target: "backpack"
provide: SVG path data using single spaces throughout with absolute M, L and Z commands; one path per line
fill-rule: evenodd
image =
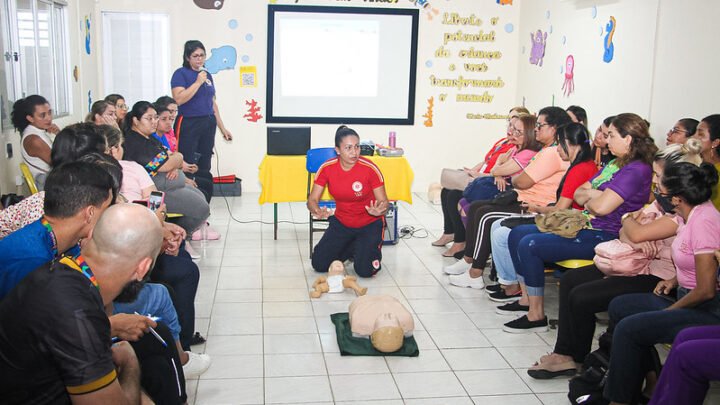
M 574 377 L 569 380 L 569 387 L 568 398 L 573 405 L 608 405 L 610 401 L 603 396 L 604 389 L 608 376 L 612 338 L 612 333 L 606 331 L 599 336 L 599 349 L 588 354 L 583 362 L 580 374 Z M 654 346 L 651 349 L 651 355 L 653 362 L 653 367 L 659 377 L 661 368 L 659 356 Z M 642 383 L 636 389 L 631 404 L 644 404 L 642 392 Z

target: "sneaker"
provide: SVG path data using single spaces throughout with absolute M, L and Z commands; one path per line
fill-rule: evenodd
M 458 275 L 466 273 L 472 267 L 472 263 L 468 263 L 461 259 L 452 265 L 446 266 L 443 269 L 444 273 L 451 275 Z
M 529 310 L 529 306 L 519 304 L 518 301 L 516 301 L 497 307 L 495 313 L 503 315 L 514 315 L 516 316 L 521 315 L 525 315 Z
M 508 302 L 517 301 L 522 298 L 522 291 L 520 290 L 513 294 L 507 295 L 505 290 L 501 289 L 500 291 L 493 293 L 489 294 L 489 299 L 496 302 Z
M 190 243 L 185 243 L 185 249 L 192 259 L 197 259 L 201 258 L 201 255 L 196 251 L 195 250 Z
M 198 377 L 202 374 L 209 368 L 211 364 L 211 360 L 208 354 L 198 354 L 188 351 L 187 352 L 189 358 L 188 362 L 183 366 L 183 371 L 186 379 L 190 379 Z
M 485 286 L 484 281 L 482 276 L 476 278 L 472 278 L 469 274 L 469 272 L 458 275 L 451 275 L 449 278 L 450 280 L 450 284 L 461 287 L 467 287 L 477 289 L 483 289 Z
M 191 238 L 193 241 L 208 240 L 215 240 L 219 239 L 221 235 L 216 231 L 211 228 L 207 222 L 206 222 L 201 225 L 201 227 L 196 230 L 192 233 Z
M 494 293 L 500 291 L 502 291 L 502 285 L 500 284 L 492 284 L 494 285 L 490 285 L 486 286 L 485 291 L 489 294 Z
M 512 333 L 521 333 L 542 332 L 546 332 L 548 329 L 548 321 L 546 316 L 542 320 L 534 321 L 528 321 L 527 315 L 523 315 L 523 316 L 519 318 L 504 324 L 503 329 L 505 332 Z

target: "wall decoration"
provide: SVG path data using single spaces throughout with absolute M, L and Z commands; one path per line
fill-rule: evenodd
M 530 35 L 531 37 L 532 47 L 530 51 L 530 56 L 529 60 L 531 64 L 535 64 L 541 67 L 544 55 L 546 43 L 547 36 L 547 32 L 543 33 L 540 29 L 535 34 L 531 33 Z
M 233 19 L 231 19 L 230 21 L 229 19 L 228 25 L 230 29 L 236 29 L 238 27 L 238 23 L 237 20 Z
M 550 17 L 550 12 L 548 9 L 546 12 L 546 18 L 549 19 Z
M 197 6 L 202 9 L 219 10 L 223 7 L 224 3 L 224 0 L 193 0 L 196 6 Z
M 611 62 L 614 56 L 614 48 L 613 37 L 616 26 L 616 22 L 615 18 L 611 15 L 610 19 L 605 28 L 607 32 L 603 45 L 605 49 L 603 56 L 603 61 L 607 63 Z
M 256 66 L 242 66 L 239 68 L 240 72 L 240 81 L 241 87 L 257 87 L 257 83 L 256 76 L 257 70 Z
M 249 33 L 245 36 L 246 41 L 248 41 L 249 42 L 253 40 L 253 35 Z
M 247 63 L 249 60 L 249 56 L 247 55 L 243 55 L 241 58 L 241 60 L 244 62 L 242 63 Z
M 496 0 L 497 4 L 504 5 L 512 5 L 513 0 Z
M 86 15 L 84 18 L 84 22 L 83 24 L 85 36 L 85 49 L 88 56 L 91 52 L 90 43 L 91 36 L 90 38 L 90 29 L 91 23 L 90 16 Z
M 408 0 L 411 2 L 417 7 L 420 7 L 422 11 L 426 13 L 428 20 L 432 20 L 433 16 L 437 16 L 440 12 L 438 10 L 430 6 L 430 4 L 428 0 Z
M 427 100 L 428 102 L 427 112 L 421 117 L 428 118 L 424 121 L 424 125 L 427 127 L 432 127 L 433 125 L 432 119 L 433 117 L 433 113 L 434 97 L 431 97 Z
M 431 60 L 427 60 L 425 64 L 427 68 L 428 67 L 429 68 L 433 66 L 433 62 Z
M 514 28 L 514 25 L 511 23 L 509 23 L 504 26 L 506 32 L 509 33 L 513 32 Z
M 246 106 L 247 104 L 249 106 L 248 110 L 248 114 L 243 115 L 243 118 L 247 118 L 248 121 L 252 122 L 256 122 L 260 119 L 264 117 L 263 116 L 259 114 L 261 108 L 257 106 L 257 102 L 253 99 L 250 101 L 246 101 Z
M 73 77 L 76 83 L 79 79 L 79 69 L 77 65 L 75 65 L 73 71 Z
M 205 67 L 209 73 L 214 74 L 222 70 L 232 70 L 235 66 L 237 58 L 237 54 L 234 47 L 227 45 L 216 48 L 212 48 L 210 58 L 205 63 Z
M 597 14 L 597 8 L 598 7 L 594 6 L 591 9 L 591 16 L 594 20 L 596 18 Z
M 560 90 L 563 90 L 563 94 L 567 97 L 574 92 L 574 81 L 573 77 L 574 73 L 573 74 L 574 66 L 574 59 L 573 55 L 568 55 L 566 59 L 565 68 L 565 79 L 563 84 Z
M 91 94 L 91 92 L 89 89 L 87 93 L 88 97 L 88 114 L 91 110 L 92 102 Z
M 566 43 L 566 36 L 562 36 L 562 39 L 561 40 L 563 45 L 567 44 Z

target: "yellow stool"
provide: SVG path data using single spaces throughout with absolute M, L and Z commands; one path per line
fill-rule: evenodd
M 31 193 L 32 194 L 34 194 L 38 192 L 38 190 L 33 177 L 30 171 L 28 166 L 24 163 L 20 163 L 20 169 L 23 176 L 26 182 Z

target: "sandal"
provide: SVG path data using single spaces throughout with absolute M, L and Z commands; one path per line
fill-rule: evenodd
M 195 332 L 193 336 L 191 338 L 190 344 L 191 346 L 196 345 L 198 345 L 206 342 L 206 338 L 203 337 L 199 332 Z
M 564 376 L 571 377 L 577 375 L 577 369 L 575 362 L 571 361 L 553 365 L 540 364 L 536 363 L 533 367 L 527 370 L 528 375 L 536 379 L 550 379 Z

